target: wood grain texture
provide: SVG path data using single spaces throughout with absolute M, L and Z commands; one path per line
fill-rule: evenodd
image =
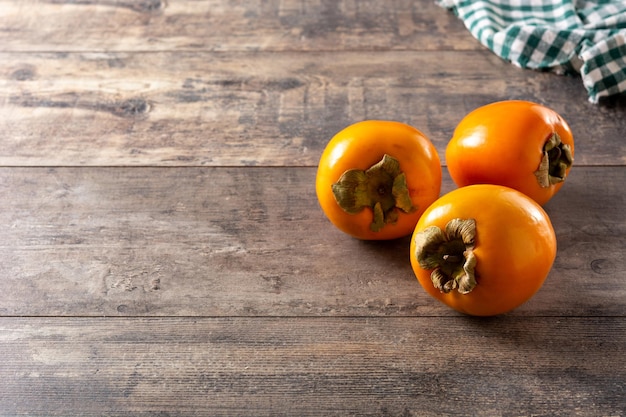
M 480 46 L 454 15 L 428 0 L 0 0 L 0 417 L 8 416 L 417 416 L 626 416 L 626 260 L 625 167 L 626 96 L 597 105 L 590 105 L 580 79 L 517 69 Z M 390 242 L 361 242 L 333 229 L 318 207 L 314 191 L 315 166 L 327 141 L 340 129 L 362 119 L 393 119 L 416 126 L 431 138 L 443 159 L 443 150 L 458 121 L 477 106 L 503 99 L 528 99 L 554 108 L 570 123 L 576 139 L 576 164 L 561 193 L 545 206 L 556 228 L 559 250 L 551 275 L 537 295 L 513 313 L 484 320 L 463 316 L 427 297 L 413 276 L 408 259 L 408 238 Z M 444 174 L 443 193 L 454 188 L 450 178 Z
M 454 315 L 422 293 L 410 267 L 407 238 L 392 242 L 361 242 L 341 233 L 326 220 L 318 206 L 314 191 L 315 168 L 256 168 L 0 168 L 1 189 L 0 210 L 0 279 L 6 287 L 0 294 L 0 313 L 5 315 L 84 316 L 118 315 L 127 316 L 215 316 Z M 557 233 L 559 252 L 552 272 L 543 289 L 515 315 L 599 316 L 624 315 L 626 299 L 626 260 L 626 221 L 622 185 L 626 179 L 626 167 L 600 168 L 577 167 L 560 193 L 546 207 Z M 454 188 L 446 174 L 443 192 Z
M 625 388 L 626 374 L 626 322 L 621 318 L 520 318 L 474 319 L 465 317 L 443 318 L 233 318 L 91 319 L 87 318 L 47 319 L 0 318 L 0 374 L 2 378 L 0 405 L 4 415 L 166 416 L 430 416 L 453 415 L 492 416 L 496 415 L 619 416 L 626 412 Z
M 33 0 L 21 1 L 1 0 L 0 6 L 0 51 L 102 51 L 204 51 L 366 50 L 476 50 L 482 48 L 453 14 L 435 5 L 433 1 L 396 0 L 391 4 L 374 0 L 312 0 L 207 0 L 203 1 L 183 0 L 80 0 Z
M 489 102 L 506 99 L 526 99 L 546 104 L 561 114 L 571 125 L 576 141 L 576 165 L 623 165 L 625 161 L 626 103 L 618 101 L 612 106 L 594 106 L 588 102 L 579 79 L 517 69 L 486 52 L 392 52 L 371 53 L 145 53 L 139 54 L 93 53 L 63 54 L 54 53 L 0 54 L 0 166 L 146 166 L 234 166 L 257 165 L 282 166 L 315 166 L 325 145 L 334 134 L 348 125 L 364 119 L 387 119 L 405 122 L 423 131 L 435 144 L 444 162 L 445 147 L 457 123 L 470 111 Z

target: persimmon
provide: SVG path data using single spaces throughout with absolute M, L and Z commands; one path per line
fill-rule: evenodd
M 510 100 L 492 103 L 478 108 L 466 115 L 457 126 L 446 148 L 446 164 L 453 181 L 460 187 L 473 184 L 494 184 L 508 186 L 524 193 L 542 205 L 551 199 L 562 187 L 572 167 L 574 155 L 574 140 L 570 128 L 564 119 L 552 109 L 529 101 Z
M 316 192 L 321 208 L 331 223 L 344 232 L 356 238 L 367 240 L 385 240 L 410 235 L 423 211 L 439 197 L 442 173 L 439 156 L 434 146 L 428 138 L 416 128 L 400 122 L 375 120 L 367 120 L 350 125 L 336 134 L 328 143 L 320 158 L 316 179 Z
M 426 209 L 416 226 L 411 240 L 410 259 L 413 270 L 420 284 L 431 296 L 457 311 L 476 316 L 490 316 L 505 313 L 516 308 L 531 298 L 542 286 L 552 267 L 556 254 L 556 236 L 549 217 L 539 204 L 524 194 L 508 187 L 488 184 L 481 184 L 459 188 L 441 197 Z

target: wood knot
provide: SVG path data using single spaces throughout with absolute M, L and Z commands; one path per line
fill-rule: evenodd
M 26 81 L 34 79 L 36 74 L 35 68 L 32 66 L 28 65 L 18 69 L 12 72 L 10 76 L 11 79 L 19 81 Z
M 149 103 L 145 100 L 140 98 L 133 98 L 121 102 L 116 105 L 112 108 L 112 113 L 117 116 L 124 117 L 128 117 L 132 118 L 149 112 L 151 107 Z
M 591 261 L 590 266 L 592 271 L 597 274 L 605 275 L 614 274 L 616 269 L 614 265 L 611 261 L 612 260 L 600 258 L 595 260 Z
M 165 8 L 166 4 L 165 0 L 144 0 L 139 2 L 133 3 L 131 7 L 134 11 L 145 13 L 153 13 L 164 8 Z

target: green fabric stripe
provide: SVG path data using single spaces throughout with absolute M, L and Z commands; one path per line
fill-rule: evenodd
M 528 0 L 519 0 L 516 4 L 503 0 L 437 0 L 440 5 L 451 8 L 464 23 L 473 36 L 499 56 L 522 67 L 539 69 L 552 68 L 561 70 L 578 68 L 574 61 L 580 56 L 583 62 L 580 72 L 591 102 L 597 102 L 598 97 L 626 93 L 626 0 L 599 0 L 593 1 L 569 0 L 544 0 L 540 5 Z

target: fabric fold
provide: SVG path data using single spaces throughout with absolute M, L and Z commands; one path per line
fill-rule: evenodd
M 561 74 L 578 72 L 588 93 L 590 102 L 597 103 L 601 98 L 626 93 L 626 0 L 609 1 L 521 0 L 512 1 L 492 0 L 436 0 L 440 6 L 452 10 L 463 22 L 472 35 L 483 45 L 502 58 L 519 67 L 538 70 L 550 70 Z

